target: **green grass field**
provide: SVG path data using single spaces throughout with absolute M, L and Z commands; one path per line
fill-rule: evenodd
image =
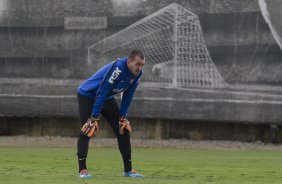
M 95 178 L 88 180 L 79 179 L 77 176 L 77 163 L 75 155 L 75 148 L 12 148 L 0 147 L 0 183 L 10 184 L 25 183 L 50 183 L 54 184 L 73 183 L 110 183 L 117 184 L 122 183 L 151 184 L 196 183 L 214 183 L 218 184 L 225 183 L 231 184 L 246 183 L 272 183 L 282 183 L 282 156 L 281 152 L 267 151 L 232 151 L 210 150 L 167 149 L 133 149 L 133 166 L 142 174 L 147 177 L 143 179 L 135 179 L 122 177 L 122 164 L 120 155 L 118 150 L 113 148 L 103 148 L 91 149 L 89 152 L 88 167 Z

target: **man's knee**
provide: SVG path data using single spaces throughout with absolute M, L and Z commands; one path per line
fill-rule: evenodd
M 79 134 L 79 138 L 82 140 L 89 141 L 90 139 L 91 138 L 86 135 L 82 133 L 84 132 L 80 132 Z
M 125 130 L 123 134 L 120 134 L 118 131 L 117 136 L 117 138 L 120 140 L 129 140 L 130 138 L 130 134 L 128 130 Z

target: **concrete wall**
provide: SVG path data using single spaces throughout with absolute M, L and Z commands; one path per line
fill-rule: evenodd
M 274 131 L 268 125 L 256 124 L 258 125 L 248 124 L 229 123 L 219 122 L 189 121 L 180 121 L 160 119 L 136 118 L 130 118 L 133 130 L 131 137 L 135 139 L 179 139 L 202 140 L 228 140 L 233 141 L 254 142 L 258 141 L 267 142 L 281 142 L 282 138 L 281 130 L 281 126 L 276 127 Z M 15 118 L 0 118 L 0 135 L 16 135 L 39 136 L 66 136 L 77 137 L 79 132 L 79 124 L 77 118 Z M 111 128 L 103 119 L 100 123 L 99 130 L 94 138 L 113 138 L 114 136 Z
M 65 122 L 72 118 L 77 117 L 76 94 L 76 89 L 80 82 L 91 75 L 94 71 L 86 65 L 87 55 L 87 48 L 94 43 L 107 37 L 148 15 L 174 2 L 199 15 L 204 36 L 208 49 L 215 64 L 221 75 L 232 86 L 224 92 L 220 89 L 216 91 L 172 90 L 140 88 L 136 94 L 138 98 L 133 103 L 130 113 L 132 117 L 146 117 L 151 119 L 153 125 L 149 132 L 160 132 L 158 136 L 152 136 L 152 138 L 163 137 L 192 138 L 185 133 L 162 133 L 154 128 L 159 126 L 166 131 L 167 121 L 174 121 L 173 117 L 188 129 L 194 126 L 201 126 L 201 121 L 218 122 L 238 123 L 280 124 L 282 119 L 280 113 L 282 109 L 280 93 L 281 89 L 282 76 L 280 71 L 282 54 L 274 40 L 268 27 L 262 17 L 256 0 L 241 0 L 237 1 L 227 0 L 150 0 L 144 1 L 138 0 L 129 2 L 114 0 L 17 0 L 10 1 L 6 0 L 0 10 L 0 37 L 2 41 L 0 45 L 0 116 L 7 117 L 23 117 L 21 126 L 26 127 L 31 123 L 37 131 L 36 121 L 42 117 L 56 118 L 45 122 L 46 126 L 56 127 L 57 122 Z M 65 29 L 64 17 L 98 17 L 107 16 L 107 28 L 94 30 L 73 30 Z M 166 99 L 177 99 L 168 103 L 160 99 L 156 100 L 160 96 Z M 73 130 L 63 135 L 74 135 Z M 20 119 L 16 119 L 18 123 L 16 127 L 20 127 Z M 198 136 L 204 138 L 212 138 L 212 136 Z M 15 123 L 9 119 L 9 126 Z M 180 99 L 185 99 L 183 103 L 178 103 Z M 145 134 L 144 137 L 150 138 L 149 134 Z
M 135 21 L 152 13 L 171 3 L 175 2 L 199 15 L 206 43 L 211 54 L 212 58 L 224 79 L 228 82 L 233 84 L 244 83 L 253 83 L 258 84 L 262 83 L 281 84 L 282 77 L 279 71 L 280 65 L 281 52 L 275 42 L 268 27 L 264 21 L 259 10 L 257 2 L 254 0 L 243 1 L 215 0 L 208 1 L 204 0 L 174 1 L 170 0 L 162 1 L 144 1 L 138 0 L 129 2 L 109 0 L 105 1 L 76 0 L 68 1 L 64 0 L 56 1 L 46 1 L 14 0 L 12 1 L 5 1 L 7 5 L 2 11 L 2 22 L 0 22 L 0 37 L 3 41 L 0 45 L 0 77 L 19 77 L 36 78 L 40 77 L 57 78 L 85 78 L 92 73 L 85 64 L 87 57 L 87 53 L 86 49 L 92 44 L 122 29 Z M 108 28 L 100 30 L 64 30 L 64 17 L 78 17 L 108 16 Z

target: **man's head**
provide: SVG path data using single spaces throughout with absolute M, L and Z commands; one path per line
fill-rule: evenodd
M 140 50 L 134 50 L 129 54 L 127 62 L 127 66 L 131 72 L 134 76 L 138 76 L 138 75 L 141 71 L 145 63 L 145 58 L 143 54 Z

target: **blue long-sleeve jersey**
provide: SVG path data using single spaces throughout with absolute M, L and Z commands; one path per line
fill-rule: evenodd
M 107 100 L 113 98 L 113 95 L 123 92 L 121 104 L 120 109 L 120 116 L 122 117 L 127 115 L 127 112 L 135 91 L 139 83 L 139 80 L 143 72 L 142 70 L 138 76 L 134 77 L 134 76 L 128 68 L 127 65 L 127 58 L 125 57 L 117 60 L 108 64 L 101 68 L 94 74 L 88 79 L 81 84 L 78 89 L 78 93 L 85 96 L 95 99 L 95 102 L 92 109 L 92 117 L 98 117 L 100 113 L 102 107 L 106 99 Z

